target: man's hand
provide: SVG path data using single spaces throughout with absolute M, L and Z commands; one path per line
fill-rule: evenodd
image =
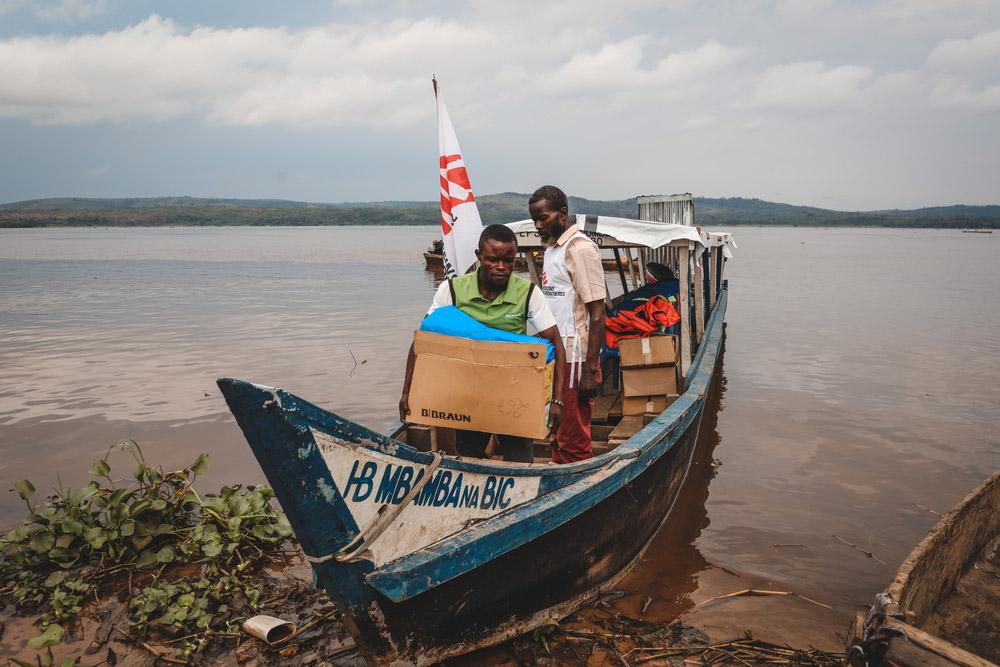
M 408 392 L 402 394 L 399 403 L 399 413 L 400 421 L 405 423 L 407 415 L 410 413 L 410 410 L 408 402 Z
M 596 397 L 599 393 L 599 370 L 584 368 L 580 380 L 577 393 L 578 401 L 582 404 Z
M 562 406 L 555 403 L 549 403 L 549 409 L 548 424 L 549 432 L 545 439 L 549 439 L 557 433 L 559 426 L 561 415 Z

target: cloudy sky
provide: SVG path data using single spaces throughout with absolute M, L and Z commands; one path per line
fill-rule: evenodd
M 51 196 L 144 196 L 271 197 L 323 202 L 437 198 L 437 132 L 431 74 L 441 82 L 476 192 L 527 191 L 550 181 L 581 197 L 606 198 L 688 191 L 705 196 L 745 196 L 846 210 L 1000 202 L 1000 0 L 671 0 L 610 2 L 606 0 L 472 0 L 465 2 L 334 0 L 279 3 L 250 0 L 0 0 L 0 202 Z

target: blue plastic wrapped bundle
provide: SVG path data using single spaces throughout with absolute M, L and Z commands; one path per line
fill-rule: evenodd
M 555 349 L 553 344 L 544 338 L 513 333 L 486 326 L 463 312 L 455 306 L 448 306 L 437 309 L 424 319 L 420 327 L 422 331 L 475 340 L 503 342 L 543 344 L 547 345 L 547 363 L 555 360 Z

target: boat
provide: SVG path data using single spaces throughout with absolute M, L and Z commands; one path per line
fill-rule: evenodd
M 961 229 L 962 233 L 971 233 L 990 234 L 994 233 L 992 229 L 977 228 L 972 228 L 968 229 Z
M 682 320 L 680 365 L 684 394 L 620 444 L 597 448 L 590 460 L 560 465 L 462 458 L 434 448 L 436 439 L 423 437 L 427 428 L 396 424 L 384 433 L 374 431 L 283 390 L 234 379 L 220 379 L 217 383 L 291 524 L 319 583 L 327 592 L 369 664 L 430 664 L 511 638 L 568 615 L 614 585 L 635 565 L 669 514 L 687 475 L 723 339 L 729 286 L 723 279 L 723 241 L 706 246 L 695 227 L 586 215 L 586 232 L 615 247 L 668 252 L 688 290 L 680 290 L 679 307 L 690 316 Z M 541 244 L 528 221 L 511 224 L 527 256 Z
M 901 666 L 940 665 L 987 667 L 1000 662 L 1000 470 L 970 493 L 945 515 L 905 559 L 886 589 L 877 595 L 870 612 L 857 615 L 851 630 L 847 656 L 850 664 L 860 666 L 897 665 Z

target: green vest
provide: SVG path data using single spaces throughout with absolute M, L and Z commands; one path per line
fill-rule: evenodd
M 449 280 L 454 305 L 481 323 L 491 327 L 514 333 L 525 334 L 529 297 L 534 286 L 532 282 L 516 276 L 510 275 L 507 289 L 491 302 L 486 300 L 479 292 L 477 270 Z

